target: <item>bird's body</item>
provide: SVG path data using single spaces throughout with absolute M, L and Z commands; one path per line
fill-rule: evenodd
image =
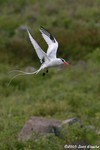
M 36 74 L 42 70 L 44 70 L 46 68 L 59 66 L 63 64 L 68 64 L 68 62 L 67 62 L 63 59 L 59 58 L 58 59 L 56 55 L 58 47 L 58 43 L 54 37 L 45 29 L 42 27 L 41 26 L 40 31 L 41 33 L 48 46 L 47 53 L 46 53 L 42 50 L 38 44 L 33 38 L 30 33 L 28 29 L 27 30 L 29 37 L 30 40 L 36 52 L 38 57 L 39 57 L 40 61 L 42 64 L 38 70 L 33 73 Z M 44 63 L 43 61 L 44 59 Z
M 48 68 L 52 67 L 56 67 L 61 65 L 64 64 L 68 65 L 70 63 L 66 62 L 63 58 L 57 58 L 57 55 L 58 43 L 54 37 L 45 29 L 42 27 L 40 27 L 40 31 L 42 35 L 48 46 L 47 53 L 45 53 L 34 39 L 31 35 L 28 29 L 27 30 L 28 35 L 31 42 L 34 48 L 39 59 L 41 63 L 41 65 L 39 69 L 33 72 L 26 72 L 19 70 L 14 70 L 11 72 L 17 72 L 21 73 L 16 75 L 11 79 L 10 83 L 12 80 L 13 79 L 18 76 L 21 75 L 27 74 L 28 75 L 32 74 L 36 74 L 40 72 L 41 70 L 45 70 L 46 68 L 46 72 L 48 72 Z M 45 73 L 42 74 L 45 75 Z
M 61 58 L 53 58 L 55 59 L 50 59 L 50 61 L 48 61 L 48 60 L 43 63 L 42 64 L 39 69 L 35 72 L 36 74 L 42 70 L 46 69 L 47 68 L 60 66 L 62 63 L 60 59 Z

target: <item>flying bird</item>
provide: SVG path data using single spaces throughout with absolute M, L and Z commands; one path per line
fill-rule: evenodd
M 66 62 L 63 58 L 57 58 L 57 55 L 58 43 L 55 38 L 55 37 L 52 36 L 47 30 L 42 27 L 40 27 L 40 31 L 42 35 L 42 36 L 46 42 L 48 46 L 47 53 L 46 53 L 42 50 L 38 44 L 33 38 L 30 33 L 28 29 L 27 30 L 29 37 L 30 40 L 36 52 L 39 59 L 40 59 L 41 65 L 39 69 L 37 71 L 33 72 L 33 74 L 37 74 L 38 73 L 42 70 L 46 69 L 46 72 L 48 72 L 48 68 L 53 67 L 59 66 L 63 64 L 69 65 L 68 64 L 70 63 Z M 45 75 L 45 73 L 42 74 Z
M 24 74 L 28 74 L 26 75 L 32 74 L 36 74 L 43 70 L 45 70 L 45 72 L 43 72 L 43 75 L 48 72 L 48 68 L 52 67 L 56 67 L 61 65 L 63 64 L 68 65 L 69 63 L 62 58 L 57 58 L 57 55 L 58 43 L 55 38 L 56 37 L 52 36 L 53 35 L 49 33 L 46 29 L 41 26 L 40 29 L 40 33 L 41 31 L 42 36 L 46 42 L 48 46 L 47 53 L 45 53 L 34 39 L 27 28 L 27 32 L 30 40 L 33 46 L 40 61 L 41 65 L 39 69 L 33 72 L 26 72 L 18 70 L 14 70 L 11 72 L 15 71 L 21 73 L 19 74 L 18 74 L 12 78 L 12 79 L 16 77 L 17 76 Z

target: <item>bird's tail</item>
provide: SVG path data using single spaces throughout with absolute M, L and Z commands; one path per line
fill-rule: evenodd
M 8 84 L 8 86 L 9 86 L 13 79 L 14 79 L 19 76 L 26 75 L 31 75 L 36 74 L 41 70 L 39 69 L 33 72 L 27 72 L 19 70 L 13 70 L 8 73 L 19 73 L 15 75 L 10 79 L 10 80 Z

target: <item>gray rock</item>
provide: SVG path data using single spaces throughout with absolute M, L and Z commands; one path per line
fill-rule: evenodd
M 19 31 L 26 31 L 26 25 L 20 25 L 16 30 L 16 32 Z
M 56 129 L 57 128 L 61 125 L 61 121 L 53 119 L 49 119 L 42 117 L 31 117 L 26 123 L 22 129 L 18 137 L 19 140 L 27 140 L 31 138 L 33 132 L 41 134 L 41 133 L 43 134 L 52 133 L 57 134 L 55 133 Z
M 60 125 L 67 124 L 72 125 L 73 124 L 80 121 L 79 120 L 79 119 L 75 117 L 69 119 L 67 119 L 61 122 L 63 123 Z
M 62 126 L 67 124 L 68 125 L 73 125 L 71 124 L 78 122 L 76 121 L 80 121 L 76 118 L 73 118 L 67 119 L 63 121 L 55 119 L 50 119 L 43 117 L 37 117 L 33 116 L 35 117 L 31 117 L 25 124 L 18 136 L 19 141 L 20 140 L 24 140 L 22 141 L 26 140 L 31 139 L 33 133 L 44 135 L 49 134 L 47 133 L 51 133 L 55 135 L 55 136 L 59 136 L 60 134 L 60 130 Z
M 21 24 L 23 25 L 18 26 L 15 30 L 16 33 L 22 31 L 20 32 L 25 31 L 26 31 L 27 27 L 30 31 L 31 29 L 29 26 L 25 25 Z

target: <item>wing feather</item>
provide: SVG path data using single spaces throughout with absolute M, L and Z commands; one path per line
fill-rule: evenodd
M 33 38 L 30 33 L 28 29 L 27 30 L 29 37 L 30 40 L 37 54 L 38 58 L 39 58 L 41 63 L 42 63 L 42 60 L 45 59 L 45 60 L 49 59 L 46 53 L 42 50 L 38 44 Z
M 47 52 L 47 56 L 52 59 L 52 58 L 56 58 L 57 48 L 58 50 L 58 42 L 56 40 L 47 30 L 42 27 L 40 27 L 40 31 L 42 35 L 48 46 Z

